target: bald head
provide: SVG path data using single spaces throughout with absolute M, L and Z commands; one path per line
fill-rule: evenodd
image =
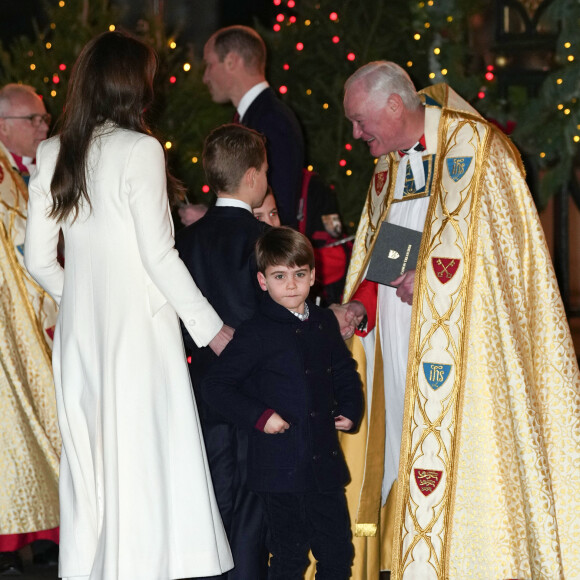
M 49 118 L 46 113 L 46 109 L 42 100 L 36 93 L 34 88 L 27 85 L 9 84 L 0 89 L 0 140 L 11 153 L 20 156 L 34 158 L 38 144 L 47 137 Z

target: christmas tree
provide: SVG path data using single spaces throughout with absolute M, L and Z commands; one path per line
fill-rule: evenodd
M 335 188 L 346 224 L 356 227 L 372 171 L 372 161 L 364 144 L 354 141 L 342 107 L 344 81 L 360 66 L 372 60 L 391 59 L 407 69 L 418 88 L 437 82 L 447 82 L 487 117 L 509 130 L 532 170 L 535 165 L 543 177 L 536 197 L 540 205 L 570 179 L 580 140 L 580 111 L 577 100 L 580 93 L 580 3 L 576 0 L 532 0 L 503 2 L 509 11 L 521 5 L 520 28 L 536 23 L 538 30 L 554 30 L 552 48 L 543 49 L 542 66 L 536 72 L 538 90 L 531 91 L 516 85 L 513 64 L 518 54 L 524 68 L 538 56 L 517 46 L 517 55 L 509 44 L 503 50 L 493 34 L 481 43 L 482 25 L 500 3 L 481 0 L 434 0 L 405 2 L 345 0 L 272 0 L 274 19 L 270 28 L 257 25 L 269 49 L 268 79 L 279 94 L 297 113 L 305 131 L 308 164 Z M 163 139 L 173 171 L 187 185 L 191 202 L 208 201 L 201 162 L 203 139 L 212 128 L 231 119 L 231 109 L 214 104 L 202 82 L 203 62 L 165 28 L 160 15 L 150 14 L 133 32 L 154 46 L 159 56 L 155 106 L 151 112 L 152 124 Z M 95 35 L 118 26 L 122 15 L 105 0 L 52 0 L 46 4 L 46 27 L 37 26 L 35 38 L 19 37 L 0 51 L 0 83 L 21 82 L 33 85 L 44 97 L 48 110 L 57 116 L 63 105 L 70 68 L 83 45 Z
M 155 48 L 159 58 L 159 65 L 155 89 L 156 99 L 148 118 L 165 145 L 172 170 L 188 187 L 188 200 L 194 202 L 207 201 L 209 189 L 205 184 L 201 158 L 204 138 L 211 129 L 228 120 L 229 112 L 214 104 L 202 82 L 203 64 L 193 59 L 185 44 L 181 46 L 165 29 L 160 15 L 151 14 L 139 22 L 132 32 Z M 105 0 L 54 0 L 46 4 L 45 28 L 35 24 L 36 35 L 32 38 L 22 36 L 12 41 L 9 47 L 0 50 L 0 85 L 12 82 L 24 83 L 33 86 L 44 99 L 48 111 L 56 118 L 63 109 L 70 71 L 78 54 L 87 41 L 99 34 L 117 28 L 124 14 Z

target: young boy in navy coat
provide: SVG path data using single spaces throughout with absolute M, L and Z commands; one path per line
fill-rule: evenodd
M 270 533 L 270 579 L 301 579 L 308 564 L 309 549 L 317 560 L 317 580 L 340 580 L 349 578 L 353 553 L 349 518 L 343 489 L 350 477 L 338 443 L 337 430 L 350 431 L 357 426 L 362 413 L 363 399 L 360 382 L 355 363 L 343 341 L 336 319 L 332 311 L 322 309 L 306 300 L 314 280 L 314 256 L 311 244 L 305 236 L 288 227 L 270 229 L 256 243 L 256 253 L 259 285 L 266 292 L 256 314 L 241 325 L 217 362 L 211 367 L 202 384 L 202 393 L 210 405 L 230 421 L 251 431 L 248 459 L 248 487 L 263 497 Z

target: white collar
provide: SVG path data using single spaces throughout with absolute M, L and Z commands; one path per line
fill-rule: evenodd
M 245 209 L 251 213 L 253 212 L 250 205 L 243 201 L 238 199 L 226 197 L 218 197 L 216 201 L 216 207 L 236 207 L 240 208 Z
M 244 115 L 250 106 L 260 93 L 270 86 L 267 81 L 262 81 L 254 86 L 245 93 L 238 104 L 237 111 L 241 121 Z

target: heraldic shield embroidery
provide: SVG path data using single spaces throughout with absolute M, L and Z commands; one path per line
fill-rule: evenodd
M 461 415 L 463 375 L 460 371 L 467 340 L 465 309 L 469 299 L 468 282 L 474 222 L 473 207 L 477 204 L 475 182 L 479 166 L 476 155 L 487 135 L 483 127 L 460 120 L 448 133 L 448 141 L 440 147 L 444 158 L 439 166 L 440 182 L 433 186 L 431 194 L 434 198 L 430 206 L 423 235 L 426 246 L 423 251 L 426 266 L 416 282 L 416 310 L 414 319 L 417 323 L 411 333 L 410 352 L 414 353 L 409 370 L 401 452 L 400 496 L 402 520 L 395 530 L 395 545 L 399 547 L 393 555 L 393 576 L 398 580 L 412 577 L 420 561 L 421 571 L 427 562 L 433 579 L 445 580 L 448 562 L 449 514 L 452 507 L 454 476 L 460 434 L 458 430 Z

